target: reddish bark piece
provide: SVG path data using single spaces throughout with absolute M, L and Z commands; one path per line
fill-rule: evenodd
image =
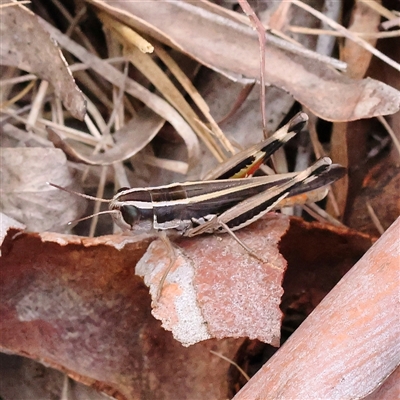
M 400 396 L 400 367 L 397 367 L 395 371 L 373 392 L 363 399 L 365 400 L 397 400 Z
M 104 391 L 118 399 L 155 398 L 173 399 L 178 398 L 202 399 L 206 398 L 225 399 L 228 392 L 227 372 L 231 365 L 208 351 L 213 350 L 231 359 L 241 344 L 241 340 L 208 341 L 186 349 L 173 339 L 170 333 L 161 328 L 160 323 L 151 316 L 148 291 L 141 278 L 135 275 L 134 267 L 152 239 L 147 236 L 139 237 L 116 235 L 92 239 L 56 234 L 19 233 L 14 230 L 9 232 L 2 246 L 0 276 L 0 345 L 3 350 L 32 358 L 65 372 L 75 379 Z
M 399 288 L 398 262 L 400 255 L 399 238 L 400 222 L 399 218 L 328 295 L 285 344 L 236 396 L 234 400 L 247 399 L 264 399 L 267 392 L 269 398 L 317 398 L 326 399 L 363 398 L 377 388 L 395 369 L 400 363 L 400 346 L 399 305 L 398 298 Z
M 281 214 L 268 214 L 262 221 L 252 224 L 251 229 L 244 229 L 237 232 L 237 236 L 258 255 L 268 262 L 262 263 L 253 257 L 228 234 L 214 235 L 206 235 L 192 239 L 183 239 L 178 241 L 179 257 L 164 283 L 161 298 L 154 305 L 153 314 L 163 322 L 163 326 L 173 332 L 175 338 L 187 346 L 208 338 L 243 337 L 255 338 L 279 347 L 281 321 L 282 315 L 279 306 L 283 291 L 281 285 L 286 262 L 278 250 L 278 242 L 289 226 L 289 218 Z M 146 255 L 137 266 L 137 273 L 145 276 L 145 282 L 150 285 L 150 291 L 155 298 L 162 277 L 170 262 L 170 257 L 164 243 L 160 241 L 153 243 Z

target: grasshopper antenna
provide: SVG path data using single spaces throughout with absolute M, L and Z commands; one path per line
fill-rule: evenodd
M 105 203 L 109 203 L 113 200 L 110 199 L 106 199 L 98 198 L 97 197 L 88 195 L 73 191 L 61 186 L 54 184 L 50 182 L 46 182 L 47 184 L 65 192 L 90 200 L 97 201 Z
M 50 182 L 46 182 L 47 184 L 70 194 L 74 195 L 90 200 L 106 203 L 109 203 L 113 200 L 104 199 L 93 196 L 88 195 L 73 191 L 61 186 L 54 184 Z M 104 211 L 101 211 L 85 217 L 68 222 L 68 226 L 69 225 L 75 224 L 82 221 L 87 220 L 99 215 L 110 214 L 118 214 L 121 212 L 118 210 L 108 210 Z
M 118 210 L 108 210 L 104 211 L 98 212 L 88 216 L 78 219 L 71 221 L 69 221 L 67 225 L 70 225 L 78 223 L 92 218 L 99 215 L 112 214 L 120 214 L 120 211 Z

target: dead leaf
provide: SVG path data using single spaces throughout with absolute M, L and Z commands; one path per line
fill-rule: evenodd
M 145 108 L 138 112 L 137 116 L 130 121 L 120 129 L 112 135 L 115 141 L 114 146 L 100 154 L 86 155 L 80 153 L 65 141 L 52 129 L 48 129 L 48 136 L 52 143 L 58 148 L 62 149 L 69 159 L 76 162 L 82 162 L 89 165 L 109 165 L 118 162 L 124 161 L 138 153 L 141 150 L 154 138 L 166 121 L 148 108 Z
M 68 222 L 81 216 L 86 207 L 86 201 L 48 186 L 47 181 L 78 191 L 80 191 L 68 169 L 66 158 L 61 150 L 50 148 L 2 148 L 0 155 L 0 168 L 2 179 L 2 184 L 0 188 L 1 198 L 0 208 L 3 213 L 26 225 L 28 230 L 35 231 L 58 230 L 62 232 L 66 230 Z
M 83 120 L 86 113 L 86 104 L 81 92 L 76 85 L 71 73 L 61 52 L 56 43 L 51 39 L 49 35 L 38 22 L 38 18 L 33 13 L 23 6 L 17 6 L 0 8 L 1 23 L 0 28 L 1 43 L 0 50 L 0 63 L 4 65 L 14 66 L 26 71 L 32 72 L 39 77 L 52 83 L 57 96 L 61 98 L 65 106 L 71 113 L 76 118 Z M 7 0 L 2 0 L 1 3 L 7 3 Z
M 155 3 L 115 1 L 111 2 L 96 0 L 90 0 L 91 3 L 118 18 L 128 25 L 186 53 L 203 64 L 233 79 L 248 83 L 259 78 L 259 52 L 257 36 L 251 27 L 241 22 L 228 11 L 214 4 L 203 1 L 192 3 L 184 1 L 177 2 L 159 1 Z M 289 91 L 293 97 L 320 117 L 330 121 L 348 121 L 380 115 L 392 114 L 400 109 L 400 93 L 392 87 L 371 79 L 354 80 L 339 73 L 317 60 L 310 60 L 301 55 L 281 50 L 268 41 L 266 52 L 267 65 L 266 72 L 266 79 L 269 83 Z
M 151 316 L 148 291 L 141 278 L 135 275 L 135 265 L 143 254 L 152 239 L 149 235 L 136 236 L 112 235 L 93 239 L 56 234 L 35 234 L 10 232 L 2 246 L 0 302 L 0 345 L 3 350 L 33 358 L 67 373 L 76 380 L 95 387 L 118 399 L 155 398 L 226 399 L 229 364 L 209 351 L 213 350 L 232 359 L 243 340 L 210 340 L 185 349 Z

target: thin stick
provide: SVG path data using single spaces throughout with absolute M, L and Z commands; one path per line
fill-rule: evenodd
M 377 117 L 380 122 L 385 128 L 389 134 L 396 148 L 400 155 L 400 143 L 394 132 L 389 125 L 383 116 L 379 116 Z
M 297 33 L 311 35 L 326 35 L 340 37 L 344 37 L 343 33 L 337 31 L 321 29 L 314 28 L 310 28 L 299 26 L 291 26 L 287 29 L 293 33 Z M 380 32 L 369 33 L 363 32 L 352 32 L 356 35 L 361 38 L 370 39 L 374 39 L 374 38 L 378 39 L 396 37 L 400 36 L 400 30 L 394 30 L 396 31 Z
M 262 121 L 264 134 L 264 137 L 266 137 L 266 128 L 265 99 L 265 54 L 266 40 L 265 29 L 263 25 L 247 1 L 248 0 L 238 0 L 239 4 L 254 26 L 257 32 L 259 44 L 260 52 L 260 66 L 261 104 Z
M 371 219 L 374 224 L 376 228 L 380 234 L 381 236 L 385 231 L 385 230 L 382 225 L 374 210 L 369 201 L 366 201 L 366 203 L 367 209 Z
M 248 375 L 237 363 L 230 359 L 224 356 L 223 355 L 212 350 L 210 350 L 211 353 L 217 356 L 226 361 L 237 368 L 239 371 L 245 378 L 248 382 L 250 379 L 250 378 Z

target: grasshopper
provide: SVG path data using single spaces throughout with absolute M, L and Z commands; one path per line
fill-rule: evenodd
M 300 131 L 309 119 L 305 113 L 298 113 L 291 121 L 269 138 L 237 154 L 220 166 L 207 176 L 208 180 L 179 183 L 147 188 L 121 188 L 111 200 L 98 199 L 87 195 L 81 195 L 89 199 L 98 200 L 109 203 L 109 210 L 98 214 L 109 213 L 120 227 L 125 230 L 131 230 L 140 225 L 146 229 L 152 229 L 160 232 L 175 231 L 184 236 L 191 237 L 205 233 L 227 232 L 254 257 L 260 259 L 252 250 L 237 238 L 234 231 L 249 225 L 276 207 L 285 199 L 328 185 L 344 175 L 346 169 L 334 163 L 327 157 L 321 159 L 302 172 L 249 178 L 270 155 Z M 175 255 L 159 284 L 158 299 L 164 281 L 175 260 Z M 65 190 L 57 185 L 50 185 Z

